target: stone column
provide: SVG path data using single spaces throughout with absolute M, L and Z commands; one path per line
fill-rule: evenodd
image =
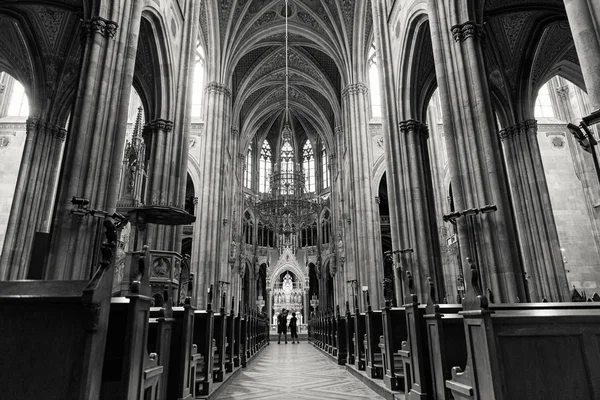
M 444 287 L 439 240 L 435 218 L 435 208 L 433 200 L 433 188 L 427 144 L 428 132 L 427 128 L 423 123 L 411 119 L 400 122 L 396 92 L 403 92 L 395 87 L 390 35 L 387 20 L 388 10 L 384 1 L 372 1 L 374 20 L 374 29 L 378 52 L 378 66 L 382 97 L 383 130 L 386 153 L 388 192 L 390 207 L 390 217 L 393 248 L 397 250 L 412 248 L 414 253 L 402 253 L 402 265 L 408 266 L 413 274 L 420 300 L 426 301 L 428 291 L 427 278 L 431 277 L 436 284 L 441 299 L 444 295 Z M 402 304 L 402 285 L 396 269 L 395 274 L 395 285 L 398 302 Z
M 596 0 L 564 0 L 565 7 L 583 75 L 585 81 L 590 103 L 593 110 L 600 109 L 600 76 L 598 72 L 600 69 L 600 3 Z
M 26 279 L 29 267 L 33 242 L 36 232 L 48 233 L 56 194 L 57 179 L 67 131 L 60 127 L 30 117 L 26 122 L 27 136 L 7 228 L 2 255 L 0 259 L 0 280 L 7 280 Z
M 197 283 L 200 289 L 198 301 L 201 307 L 205 307 L 205 298 L 206 288 L 212 284 L 217 288 L 221 268 L 226 266 L 220 265 L 222 247 L 229 248 L 229 238 L 223 225 L 223 219 L 227 218 L 224 213 L 224 202 L 228 200 L 224 194 L 226 190 L 224 183 L 224 155 L 231 127 L 230 115 L 231 111 L 231 90 L 223 84 L 216 82 L 209 82 L 206 88 L 206 104 L 204 133 L 201 139 L 200 148 L 201 148 L 200 163 L 201 178 L 198 193 L 198 209 L 197 216 L 200 229 L 199 240 L 194 244 L 200 248 L 197 276 Z M 252 270 L 251 285 L 256 285 L 256 277 Z M 253 306 L 256 298 L 250 300 Z M 251 293 L 256 292 L 253 287 Z
M 87 35 L 77 96 L 70 126 L 70 139 L 67 144 L 53 225 L 50 252 L 46 266 L 46 278 L 51 279 L 67 280 L 76 279 L 89 279 L 95 269 L 92 262 L 97 251 L 96 245 L 101 239 L 98 227 L 103 221 L 89 216 L 82 217 L 71 214 L 73 196 L 89 199 L 89 208 L 105 211 L 110 215 L 115 212 L 118 195 L 122 151 L 124 147 L 129 99 L 133 78 L 143 2 L 127 0 L 101 9 L 103 16 L 93 16 L 85 25 Z
M 555 222 L 537 137 L 537 120 L 527 120 L 499 132 L 503 142 L 519 237 L 519 242 L 525 270 L 533 278 L 528 289 L 531 296 L 531 301 L 541 302 L 544 298 L 550 301 L 569 301 L 569 291 Z
M 484 290 L 490 289 L 496 302 L 515 302 L 526 298 L 523 272 L 517 242 L 516 227 L 508 192 L 507 178 L 501 152 L 501 146 L 498 139 L 481 46 L 483 30 L 478 20 L 481 3 L 470 0 L 459 2 L 448 0 L 429 0 L 430 22 L 437 80 L 443 109 L 447 151 L 450 169 L 455 206 L 458 211 L 495 204 L 498 211 L 474 217 L 474 227 L 470 229 L 468 217 L 457 218 L 457 224 L 463 270 L 470 270 L 465 258 L 478 259 Z
M 348 136 L 348 152 L 350 156 L 350 170 L 345 172 L 350 174 L 350 186 L 351 200 L 354 204 L 350 208 L 350 231 L 353 237 L 355 256 L 354 263 L 358 273 L 359 286 L 368 286 L 372 307 L 377 310 L 381 305 L 383 300 L 381 284 L 383 277 L 383 265 L 380 238 L 380 232 L 375 200 L 372 185 L 372 163 L 371 139 L 368 127 L 368 87 L 362 83 L 355 83 L 347 86 L 342 93 L 346 132 Z M 365 305 L 361 295 L 362 309 Z
M 401 191 L 397 197 L 404 194 L 405 208 L 406 215 L 401 218 L 408 227 L 411 247 L 413 252 L 409 259 L 413 257 L 412 273 L 417 284 L 417 292 L 421 301 L 425 302 L 428 297 L 427 277 L 433 279 L 440 299 L 445 296 L 443 272 L 441 266 L 441 258 L 439 237 L 435 220 L 436 215 L 433 194 L 433 187 L 429 155 L 427 143 L 429 134 L 427 126 L 419 121 L 407 120 L 399 123 L 400 136 L 392 139 L 395 148 L 399 148 L 403 151 L 397 154 L 393 152 L 390 156 L 393 162 L 402 164 L 404 157 L 404 165 L 398 169 L 404 170 L 403 177 L 396 185 Z

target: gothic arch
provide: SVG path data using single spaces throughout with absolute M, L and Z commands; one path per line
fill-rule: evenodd
M 169 67 L 172 63 L 169 36 L 164 28 L 164 24 L 160 15 L 154 8 L 149 7 L 143 10 L 138 43 L 134 76 L 134 84 L 145 105 L 148 122 L 158 118 L 168 119 L 172 117 L 172 110 L 174 103 L 173 81 L 175 74 Z
M 401 119 L 415 119 L 419 121 L 425 121 L 429 101 L 437 86 L 435 67 L 428 16 L 423 8 L 418 8 L 410 17 L 405 30 L 405 35 L 401 54 L 405 54 L 399 69 L 399 98 L 400 106 L 399 111 Z

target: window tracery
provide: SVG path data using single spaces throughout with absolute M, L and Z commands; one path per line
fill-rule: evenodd
M 248 148 L 246 159 L 245 181 L 245 187 L 248 188 L 252 188 L 252 172 L 253 168 L 252 155 L 252 146 L 251 144 Z
M 302 158 L 303 162 L 303 170 L 306 182 L 306 190 L 310 193 L 315 192 L 315 159 L 314 155 L 313 148 L 309 141 L 307 140 L 303 148 Z
M 269 177 L 271 173 L 272 167 L 272 155 L 271 148 L 267 140 L 265 140 L 261 149 L 259 164 L 259 192 L 263 193 L 267 193 L 269 190 Z

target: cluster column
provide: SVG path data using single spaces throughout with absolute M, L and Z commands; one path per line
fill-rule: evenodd
M 481 46 L 483 27 L 478 23 L 480 3 L 472 0 L 457 2 L 449 0 L 429 0 L 430 22 L 437 78 L 443 111 L 447 150 L 456 210 L 478 209 L 487 205 L 496 205 L 498 211 L 472 216 L 461 216 L 456 220 L 464 271 L 471 269 L 466 259 L 477 260 L 484 288 L 495 301 L 506 302 L 516 302 L 527 298 L 522 267 L 517 243 L 516 226 L 509 198 L 506 172 L 504 168 L 500 144 L 497 134 Z
M 354 244 L 354 265 L 357 271 L 359 285 L 368 287 L 373 308 L 379 308 L 383 300 L 381 284 L 383 277 L 383 265 L 381 249 L 379 222 L 377 216 L 375 197 L 372 186 L 372 163 L 371 139 L 368 128 L 368 87 L 362 83 L 354 83 L 346 87 L 342 92 L 343 106 L 348 147 L 348 152 L 350 156 L 350 192 L 353 205 L 350 209 L 350 230 Z M 360 296 L 362 302 L 364 296 Z
M 29 267 L 34 238 L 37 232 L 48 233 L 50 228 L 50 222 L 56 192 L 57 180 L 65 139 L 68 132 L 64 129 L 37 119 L 29 118 L 26 124 L 27 137 L 20 167 L 5 239 L 2 255 L 0 259 L 0 280 L 7 280 L 26 279 Z
M 569 301 L 569 291 L 555 222 L 537 137 L 537 120 L 527 120 L 499 132 L 503 142 L 516 219 L 525 271 L 529 273 L 532 279 L 528 286 L 532 301 Z
M 227 218 L 224 213 L 225 208 L 224 203 L 231 200 L 224 195 L 227 190 L 224 180 L 224 154 L 231 125 L 230 115 L 231 111 L 231 90 L 223 84 L 216 82 L 212 82 L 207 85 L 206 92 L 206 108 L 204 133 L 201 139 L 200 170 L 202 174 L 198 191 L 198 207 L 197 218 L 199 230 L 198 241 L 194 244 L 200 249 L 199 254 L 197 274 L 198 294 L 198 306 L 202 308 L 206 306 L 206 290 L 212 283 L 217 291 L 220 272 L 227 265 L 220 265 L 222 247 L 229 248 L 229 235 L 225 228 L 223 219 Z M 255 279 L 251 279 L 251 284 L 255 284 Z
M 148 158 L 146 198 L 143 204 L 152 205 L 173 206 L 183 208 L 185 204 L 178 204 L 179 190 L 170 190 L 174 182 L 178 189 L 179 183 L 175 174 L 179 175 L 179 166 L 172 162 L 173 150 L 177 148 L 174 143 L 173 122 L 162 119 L 157 119 L 147 124 L 144 129 L 144 138 L 147 150 L 146 154 Z M 157 250 L 174 250 L 178 245 L 175 240 L 175 228 L 170 226 L 163 226 L 150 224 L 147 229 L 146 242 L 150 249 Z
M 596 0 L 565 0 L 564 3 L 583 75 L 592 110 L 600 109 L 600 76 L 598 72 L 600 69 L 600 3 Z
M 411 270 L 415 279 L 416 291 L 424 302 L 428 291 L 427 278 L 431 277 L 435 283 L 441 299 L 444 295 L 444 288 L 439 241 L 435 219 L 435 209 L 433 195 L 433 187 L 427 142 L 429 129 L 422 123 L 412 119 L 401 121 L 398 114 L 398 100 L 396 95 L 389 28 L 387 21 L 388 11 L 385 2 L 373 1 L 374 29 L 378 52 L 378 66 L 381 79 L 384 142 L 386 151 L 388 194 L 391 206 L 390 211 L 392 242 L 395 250 L 412 249 L 413 253 L 406 251 L 401 254 L 402 264 Z M 396 270 L 395 273 L 395 286 L 396 296 L 399 302 L 403 302 L 402 283 Z
M 71 200 L 74 196 L 87 199 L 90 208 L 105 211 L 110 215 L 115 212 L 118 195 L 122 150 L 124 146 L 129 99 L 133 78 L 142 10 L 144 3 L 128 0 L 102 9 L 103 16 L 93 16 L 85 25 L 86 44 L 83 57 L 77 96 L 70 126 L 70 136 L 66 149 L 65 164 L 62 170 L 56 209 L 52 230 L 51 246 L 46 268 L 46 278 L 51 279 L 68 280 L 89 279 L 94 268 L 92 264 L 101 237 L 101 220 L 88 216 L 81 217 L 70 213 L 73 206 Z
M 403 172 L 401 178 L 394 187 L 398 188 L 401 192 L 397 196 L 406 202 L 404 210 L 406 214 L 400 219 L 406 224 L 411 246 L 415 258 L 412 271 L 420 298 L 424 301 L 428 298 L 428 286 L 427 279 L 431 278 L 435 283 L 438 290 L 439 298 L 443 298 L 445 286 L 441 266 L 441 257 L 438 232 L 435 220 L 436 215 L 433 194 L 433 187 L 430 162 L 427 143 L 429 135 L 427 125 L 415 120 L 406 120 L 399 123 L 400 137 L 391 138 L 394 148 L 399 150 L 399 154 L 392 152 L 390 156 L 391 162 L 398 163 L 403 167 L 396 168 Z

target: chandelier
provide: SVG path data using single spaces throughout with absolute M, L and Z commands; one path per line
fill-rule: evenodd
M 286 168 L 282 168 L 283 163 L 279 162 L 269 177 L 269 192 L 259 195 L 255 207 L 262 219 L 268 227 L 280 234 L 290 234 L 299 231 L 304 226 L 315 221 L 319 211 L 319 202 L 317 197 L 305 191 L 305 177 L 299 164 L 285 162 Z M 288 0 L 285 1 L 285 57 L 286 61 L 285 70 L 285 91 L 286 95 L 285 106 L 285 123 L 282 132 L 282 139 L 291 143 L 292 135 L 288 120 L 289 110 L 289 74 L 288 55 L 289 51 L 288 40 Z

